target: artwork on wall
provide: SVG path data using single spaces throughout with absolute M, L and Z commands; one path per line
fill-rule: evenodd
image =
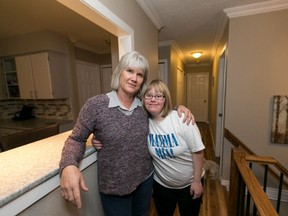
M 272 123 L 271 140 L 272 143 L 288 144 L 288 96 L 275 95 L 273 99 Z

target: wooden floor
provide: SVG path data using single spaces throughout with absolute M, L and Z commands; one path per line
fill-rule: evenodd
M 209 171 L 207 171 L 204 178 L 204 189 L 203 200 L 199 216 L 227 216 L 227 208 L 228 196 L 226 188 L 222 186 L 220 180 L 212 178 L 209 173 Z M 204 150 L 205 159 L 214 161 L 219 164 L 219 159 L 215 157 L 215 153 L 212 141 L 209 126 L 205 123 L 196 123 L 201 133 L 203 142 L 205 146 L 205 152 Z M 158 216 L 152 198 L 151 201 L 149 216 Z M 177 208 L 173 216 L 181 216 Z

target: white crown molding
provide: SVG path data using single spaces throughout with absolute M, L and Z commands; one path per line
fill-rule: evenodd
M 184 56 L 177 44 L 176 41 L 172 40 L 168 40 L 170 41 L 160 41 L 158 45 L 160 47 L 170 46 L 174 48 L 182 61 L 184 62 Z
M 223 16 L 221 18 L 221 22 L 220 22 L 221 24 L 217 31 L 216 37 L 214 41 L 213 47 L 211 51 L 211 57 L 210 62 L 213 62 L 214 57 L 220 41 L 224 33 L 226 27 L 228 24 L 229 20 L 223 13 Z
M 225 9 L 223 10 L 226 15 L 230 18 L 234 18 L 239 17 L 251 15 L 263 13 L 276 11 L 286 9 L 288 8 L 288 0 L 270 0 L 272 1 L 260 2 L 262 3 L 257 3 L 246 5 L 230 8 Z
M 163 22 L 162 21 L 154 7 L 148 2 L 144 0 L 136 0 L 137 2 L 146 14 L 150 19 L 154 25 L 155 25 L 158 30 L 161 30 L 164 26 Z

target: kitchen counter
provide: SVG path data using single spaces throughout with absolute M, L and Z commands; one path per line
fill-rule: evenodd
M 71 123 L 72 123 L 72 120 L 67 120 L 51 119 L 47 119 L 31 118 L 33 119 L 24 120 L 18 121 L 20 120 L 4 119 L 0 119 L 0 128 L 15 129 L 24 130 L 36 128 L 45 126 L 57 123 L 60 125 Z
M 68 131 L 63 133 L 44 139 L 7 151 L 0 154 L 0 185 L 1 183 L 0 192 L 0 215 L 13 215 L 17 214 L 59 186 L 59 163 L 63 146 L 66 139 L 72 131 Z M 91 135 L 87 142 L 87 146 L 84 159 L 83 160 L 80 168 L 83 169 L 90 164 L 96 161 L 96 155 L 95 150 L 91 145 Z
M 25 131 L 22 129 L 8 128 L 0 127 L 0 137 L 6 136 L 9 135 L 20 132 Z

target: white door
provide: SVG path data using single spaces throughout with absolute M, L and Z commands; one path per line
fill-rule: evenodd
M 208 72 L 204 72 L 202 73 L 191 73 L 187 74 L 187 106 L 192 112 L 195 117 L 197 122 L 208 122 L 208 102 L 209 74 Z
M 99 65 L 83 62 L 77 62 L 76 66 L 77 80 L 78 87 L 79 105 L 80 110 L 84 104 L 87 100 L 88 99 L 98 94 L 101 94 L 101 90 L 100 73 Z
M 111 87 L 112 68 L 112 65 L 102 65 L 101 68 L 101 89 L 102 93 L 106 93 L 111 91 L 112 90 Z

